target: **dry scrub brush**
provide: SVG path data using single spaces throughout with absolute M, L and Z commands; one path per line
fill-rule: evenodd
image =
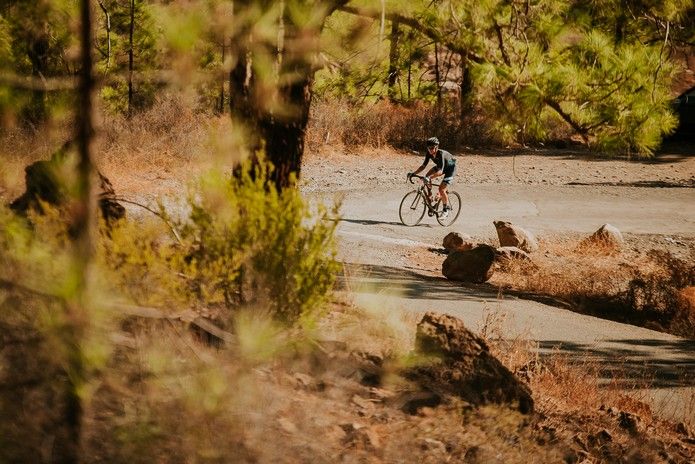
M 96 117 L 98 128 L 94 152 L 95 159 L 100 169 L 113 183 L 118 191 L 138 191 L 146 187 L 149 193 L 158 193 L 157 189 L 168 186 L 163 180 L 174 179 L 181 185 L 193 175 L 200 174 L 212 166 L 230 167 L 249 153 L 237 142 L 243 138 L 243 131 L 227 116 L 221 116 L 195 110 L 178 95 L 165 94 L 157 98 L 152 106 L 129 117 L 102 111 Z M 24 167 L 37 160 L 50 158 L 72 135 L 69 121 L 60 121 L 41 128 L 39 133 L 27 131 L 20 128 L 8 128 L 0 132 L 0 197 L 5 196 L 7 201 L 21 193 Z
M 328 99 L 313 102 L 311 117 L 307 133 L 307 145 L 313 151 L 326 144 L 342 144 L 352 149 L 363 146 L 378 148 L 388 146 L 404 149 L 422 149 L 424 140 L 436 134 L 443 146 L 452 149 L 463 145 L 476 146 L 483 144 L 493 144 L 497 141 L 491 131 L 487 129 L 486 121 L 478 114 L 462 123 L 455 106 L 450 102 L 439 108 L 430 103 L 417 102 L 410 105 L 398 105 L 385 101 L 360 105 L 352 104 L 344 100 Z
M 695 265 L 673 256 L 670 252 L 652 250 L 647 252 L 611 252 L 600 246 L 590 247 L 573 240 L 568 239 L 542 243 L 542 253 L 534 254 L 533 265 L 521 260 L 512 260 L 495 275 L 493 283 L 511 290 L 552 297 L 565 302 L 578 311 L 688 337 L 695 338 L 695 313 L 688 291 L 695 283 Z

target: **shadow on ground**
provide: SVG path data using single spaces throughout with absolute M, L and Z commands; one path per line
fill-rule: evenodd
M 471 153 L 477 155 L 490 157 L 541 156 L 549 158 L 556 158 L 560 160 L 574 160 L 579 159 L 591 161 L 607 161 L 624 160 L 644 164 L 658 164 L 677 163 L 686 160 L 695 156 L 695 137 L 677 137 L 670 140 L 666 140 L 653 157 L 644 157 L 621 155 L 611 155 L 599 153 L 590 150 L 580 145 L 570 145 L 564 148 L 523 148 L 486 148 L 454 150 L 455 154 Z
M 610 385 L 620 388 L 658 388 L 695 387 L 695 341 L 683 340 L 639 339 L 613 339 L 604 341 L 603 346 L 597 347 L 592 345 L 558 341 L 543 341 L 538 343 L 542 356 L 562 356 L 569 364 L 595 369 L 601 378 L 609 380 Z M 654 357 L 653 352 L 644 348 L 657 348 L 664 356 Z M 604 346 L 613 344 L 616 346 Z
M 359 276 L 359 287 L 369 288 L 373 292 L 383 294 L 391 294 L 411 299 L 446 300 L 469 300 L 494 299 L 498 297 L 497 289 L 489 284 L 468 284 L 464 286 L 460 283 L 450 281 L 442 277 L 436 277 L 412 270 L 397 268 L 389 266 L 365 265 L 358 265 L 345 263 L 345 275 L 339 277 L 338 284 L 341 289 L 346 289 L 348 279 Z
M 400 222 L 390 221 L 384 221 L 363 219 L 341 218 L 339 222 L 345 222 L 363 225 L 394 225 L 404 227 L 409 227 Z M 415 227 L 432 227 L 432 225 L 422 223 Z
M 614 339 L 601 340 L 598 344 L 585 344 L 556 340 L 538 341 L 540 356 L 560 355 L 571 365 L 584 366 L 596 371 L 605 384 L 614 387 L 627 389 L 640 388 L 660 388 L 695 387 L 695 340 L 679 339 Z M 345 272 L 338 280 L 339 288 L 346 290 L 367 289 L 371 292 L 386 295 L 392 294 L 402 298 L 438 301 L 474 301 L 504 299 L 530 299 L 554 306 L 563 306 L 554 301 L 532 295 L 501 295 L 496 287 L 489 284 L 464 284 L 410 270 L 386 266 L 345 264 Z
M 679 182 L 653 181 L 618 182 L 569 182 L 564 185 L 583 186 L 604 186 L 627 187 L 663 188 L 695 188 L 695 180 L 691 179 Z

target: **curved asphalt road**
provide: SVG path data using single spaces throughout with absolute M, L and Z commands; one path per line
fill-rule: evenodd
M 559 351 L 575 362 L 597 362 L 606 379 L 628 388 L 637 385 L 640 389 L 631 393 L 650 401 L 654 410 L 664 416 L 695 423 L 695 342 L 642 328 L 582 315 L 534 301 L 499 295 L 490 285 L 464 285 L 429 275 L 410 258 L 411 252 L 429 247 L 439 247 L 447 231 L 454 230 L 480 238 L 497 237 L 491 221 L 499 219 L 510 220 L 541 236 L 548 233 L 592 232 L 605 222 L 611 223 L 627 234 L 653 234 L 695 237 L 695 188 L 653 188 L 610 186 L 477 185 L 457 187 L 464 200 L 462 215 L 454 226 L 443 228 L 426 216 L 423 225 L 411 228 L 400 225 L 397 210 L 401 199 L 408 187 L 386 191 L 359 191 L 345 193 L 338 233 L 341 241 L 340 258 L 350 264 L 350 286 L 359 304 L 409 312 L 440 311 L 460 317 L 472 330 L 480 329 L 487 314 L 503 320 L 505 338 L 521 337 L 537 341 L 540 352 Z

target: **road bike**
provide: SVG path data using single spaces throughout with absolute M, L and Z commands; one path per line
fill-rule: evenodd
M 448 226 L 454 223 L 457 219 L 460 213 L 461 207 L 461 199 L 459 193 L 452 191 L 448 191 L 448 196 L 450 209 L 447 217 L 440 217 L 443 210 L 443 206 L 437 191 L 437 197 L 432 196 L 433 187 L 439 187 L 440 184 L 434 183 L 427 177 L 412 174 L 409 179 L 412 184 L 414 178 L 422 179 L 422 184 L 415 190 L 406 193 L 401 202 L 399 210 L 399 216 L 403 224 L 407 226 L 414 226 L 419 224 L 427 211 L 429 217 L 434 216 L 439 224 L 443 226 Z

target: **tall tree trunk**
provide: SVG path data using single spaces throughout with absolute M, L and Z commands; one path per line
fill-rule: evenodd
M 130 5 L 130 14 L 129 37 L 129 51 L 128 56 L 129 60 L 128 71 L 128 117 L 132 116 L 133 108 L 133 82 L 134 60 L 134 42 L 133 38 L 134 34 L 135 12 L 135 0 L 131 0 Z
M 442 88 L 440 72 L 439 65 L 439 60 L 438 45 L 436 40 L 434 44 L 435 66 L 435 81 L 437 89 L 437 105 L 438 109 L 441 109 L 442 99 Z
M 282 8 L 282 16 L 279 23 L 281 33 L 278 37 L 278 43 L 273 45 L 277 53 L 277 75 L 272 77 L 268 75 L 257 78 L 274 79 L 273 85 L 277 85 L 277 103 L 283 107 L 279 112 L 276 105 L 261 105 L 256 100 L 265 96 L 254 95 L 256 75 L 249 75 L 249 69 L 245 54 L 240 53 L 239 61 L 230 74 L 230 98 L 241 97 L 241 108 L 233 114 L 247 114 L 246 120 L 251 122 L 251 130 L 256 129 L 265 145 L 266 157 L 275 166 L 270 178 L 276 188 L 280 190 L 291 185 L 291 180 L 300 175 L 306 130 L 309 117 L 311 98 L 311 87 L 313 83 L 316 57 L 318 53 L 318 40 L 326 18 L 336 9 L 344 5 L 349 0 L 332 0 L 313 4 L 298 2 L 292 6 L 306 8 L 303 12 L 290 8 Z M 268 8 L 274 4 L 268 0 L 263 7 Z M 249 102 L 254 103 L 254 108 L 250 109 Z M 307 17 L 311 17 L 311 21 L 305 22 Z M 260 46 L 271 47 L 267 43 Z
M 388 86 L 388 96 L 391 101 L 395 101 L 397 94 L 395 86 L 398 76 L 398 47 L 400 35 L 400 25 L 399 21 L 395 20 L 391 22 L 390 46 L 389 55 L 389 64 L 387 80 Z
M 225 94 L 224 87 L 225 83 L 223 78 L 220 84 L 219 98 L 218 105 L 216 111 L 220 114 L 224 114 L 225 100 Z M 226 57 L 225 53 L 226 51 L 226 42 L 223 38 L 221 48 L 221 56 L 222 66 L 224 66 L 224 62 Z
M 304 141 L 309 117 L 314 69 L 314 51 L 300 48 L 302 38 L 307 36 L 307 31 L 296 25 L 288 11 L 284 17 L 285 34 L 283 51 L 280 63 L 280 76 L 295 76 L 291 81 L 279 84 L 279 95 L 286 111 L 282 116 L 265 111 L 258 121 L 265 144 L 266 154 L 275 167 L 271 178 L 278 190 L 289 186 L 293 175 L 299 178 L 304 147 Z M 319 37 L 320 30 L 310 30 L 309 36 Z
M 465 56 L 461 56 L 461 61 L 460 65 L 461 69 L 460 98 L 460 120 L 463 121 L 469 113 L 472 107 L 473 89 L 473 84 L 471 74 L 470 64 Z
M 625 29 L 628 21 L 627 14 L 628 7 L 627 0 L 620 0 L 617 13 L 614 32 L 614 43 L 616 46 L 622 43 L 624 39 L 625 33 Z
M 28 57 L 32 68 L 32 77 L 40 79 L 46 77 L 48 72 L 49 37 L 48 24 L 37 25 L 38 34 L 29 37 Z M 48 114 L 46 104 L 46 91 L 43 89 L 32 89 L 29 103 L 23 113 L 23 118 L 28 125 L 35 127 L 39 124 L 45 122 Z
M 408 63 L 407 84 L 407 97 L 408 101 L 410 100 L 411 96 L 411 91 L 412 71 L 412 59 L 409 59 Z
M 74 293 L 67 301 L 65 327 L 63 331 L 63 342 L 67 352 L 67 382 L 65 394 L 65 424 L 67 434 L 59 460 L 66 463 L 78 463 L 80 458 L 83 406 L 80 394 L 86 381 L 86 372 L 82 344 L 89 317 L 90 271 L 94 245 L 93 241 L 96 206 L 93 191 L 94 168 L 91 156 L 91 144 L 93 136 L 93 117 L 92 98 L 94 86 L 92 53 L 91 48 L 93 38 L 91 0 L 81 0 L 80 5 L 81 26 L 80 35 L 81 61 L 78 111 L 76 117 L 76 139 L 78 151 L 77 180 L 77 196 L 71 219 L 71 227 L 75 235 L 74 248 L 74 271 L 76 275 L 76 285 Z
M 105 16 L 105 24 L 107 37 L 106 68 L 107 73 L 110 67 L 111 59 L 111 20 L 110 22 L 111 17 L 109 11 L 101 0 L 99 0 L 98 3 Z

